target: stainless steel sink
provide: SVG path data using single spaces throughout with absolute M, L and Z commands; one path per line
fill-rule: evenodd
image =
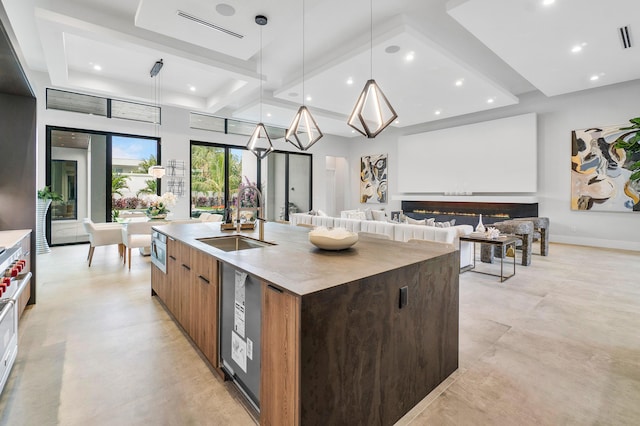
M 269 247 L 275 245 L 274 243 L 267 242 L 240 235 L 230 235 L 232 236 L 227 236 L 203 238 L 198 238 L 197 240 L 203 243 L 218 249 L 229 252 L 234 251 L 265 247 Z

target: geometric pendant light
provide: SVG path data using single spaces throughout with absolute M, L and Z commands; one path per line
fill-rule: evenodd
M 356 105 L 348 120 L 348 124 L 363 135 L 373 139 L 398 117 L 395 111 L 382 91 L 373 79 L 369 79 L 366 84 L 356 103 Z
M 304 50 L 305 38 L 305 1 L 302 1 L 302 95 L 303 103 L 294 117 L 285 135 L 285 139 L 302 151 L 306 151 L 320 139 L 324 136 L 323 135 L 311 113 L 304 104 L 305 96 L 305 70 L 304 66 L 305 60 Z
M 274 148 L 266 129 L 262 121 L 262 26 L 266 25 L 268 21 L 266 17 L 262 15 L 258 15 L 255 17 L 255 21 L 260 27 L 260 54 L 259 59 L 260 71 L 260 121 L 257 125 L 250 138 L 247 147 L 259 159 L 263 159 L 274 150 Z
M 398 116 L 388 100 L 373 78 L 373 8 L 371 0 L 370 4 L 371 18 L 371 39 L 370 53 L 371 77 L 366 83 L 347 122 L 349 126 L 353 128 L 363 135 L 369 138 L 374 138 L 396 119 Z
M 258 123 L 252 134 L 248 143 L 246 147 L 260 159 L 264 159 L 268 154 L 274 150 L 273 146 L 263 123 Z

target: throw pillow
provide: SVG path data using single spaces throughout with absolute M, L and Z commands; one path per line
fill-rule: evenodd
M 453 219 L 449 221 L 439 222 L 435 222 L 435 226 L 441 228 L 448 228 L 455 225 L 455 219 Z
M 371 208 L 367 208 L 364 210 L 365 216 L 365 220 L 373 220 L 373 217 Z
M 345 211 L 341 211 L 340 217 L 343 218 L 348 218 L 349 216 L 349 214 L 355 213 L 359 210 L 343 210 Z
M 419 220 L 414 219 L 408 216 L 406 216 L 406 222 L 407 224 L 422 225 L 426 225 L 426 221 L 425 219 Z
M 317 212 L 317 216 L 326 217 L 328 217 L 328 214 L 321 210 L 318 210 Z
M 426 220 L 426 224 L 424 225 L 429 226 L 435 226 L 435 218 L 427 218 Z
M 366 220 L 365 212 L 357 211 L 355 212 L 353 212 L 349 213 L 347 218 L 349 219 Z
M 387 221 L 387 217 L 385 211 L 379 210 L 373 210 L 371 211 L 374 222 L 375 221 Z

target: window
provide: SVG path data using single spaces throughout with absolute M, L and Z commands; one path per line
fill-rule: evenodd
M 196 113 L 191 112 L 190 115 L 190 128 L 213 131 L 229 134 L 234 134 L 246 136 L 251 136 L 256 127 L 256 123 L 223 118 Z M 286 129 L 267 125 L 265 127 L 269 135 L 272 140 L 280 139 L 285 137 Z
M 191 193 L 192 217 L 197 217 L 204 212 L 224 214 L 226 208 L 233 206 L 238 189 L 241 182 L 257 184 L 258 168 L 258 159 L 249 151 L 243 147 L 219 145 L 196 142 L 191 143 Z
M 83 113 L 102 116 L 110 118 L 117 118 L 159 124 L 161 121 L 161 107 L 131 102 L 69 92 L 47 88 L 46 105 L 47 109 L 51 109 Z
M 102 116 L 107 116 L 108 107 L 107 104 L 107 99 L 98 97 L 51 89 L 47 89 L 46 104 L 48 109 L 52 109 L 83 113 Z
M 61 200 L 52 201 L 51 216 L 52 220 L 77 220 L 77 206 L 76 202 L 77 184 L 77 161 L 69 160 L 52 160 L 51 167 L 51 190 L 61 196 Z

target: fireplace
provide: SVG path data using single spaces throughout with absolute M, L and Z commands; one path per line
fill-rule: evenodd
M 402 201 L 402 209 L 404 214 L 415 219 L 431 218 L 433 217 L 438 221 L 446 221 L 456 218 L 456 224 L 467 224 L 476 227 L 481 213 L 484 226 L 513 218 L 538 216 L 538 203 L 476 202 L 421 201 Z

